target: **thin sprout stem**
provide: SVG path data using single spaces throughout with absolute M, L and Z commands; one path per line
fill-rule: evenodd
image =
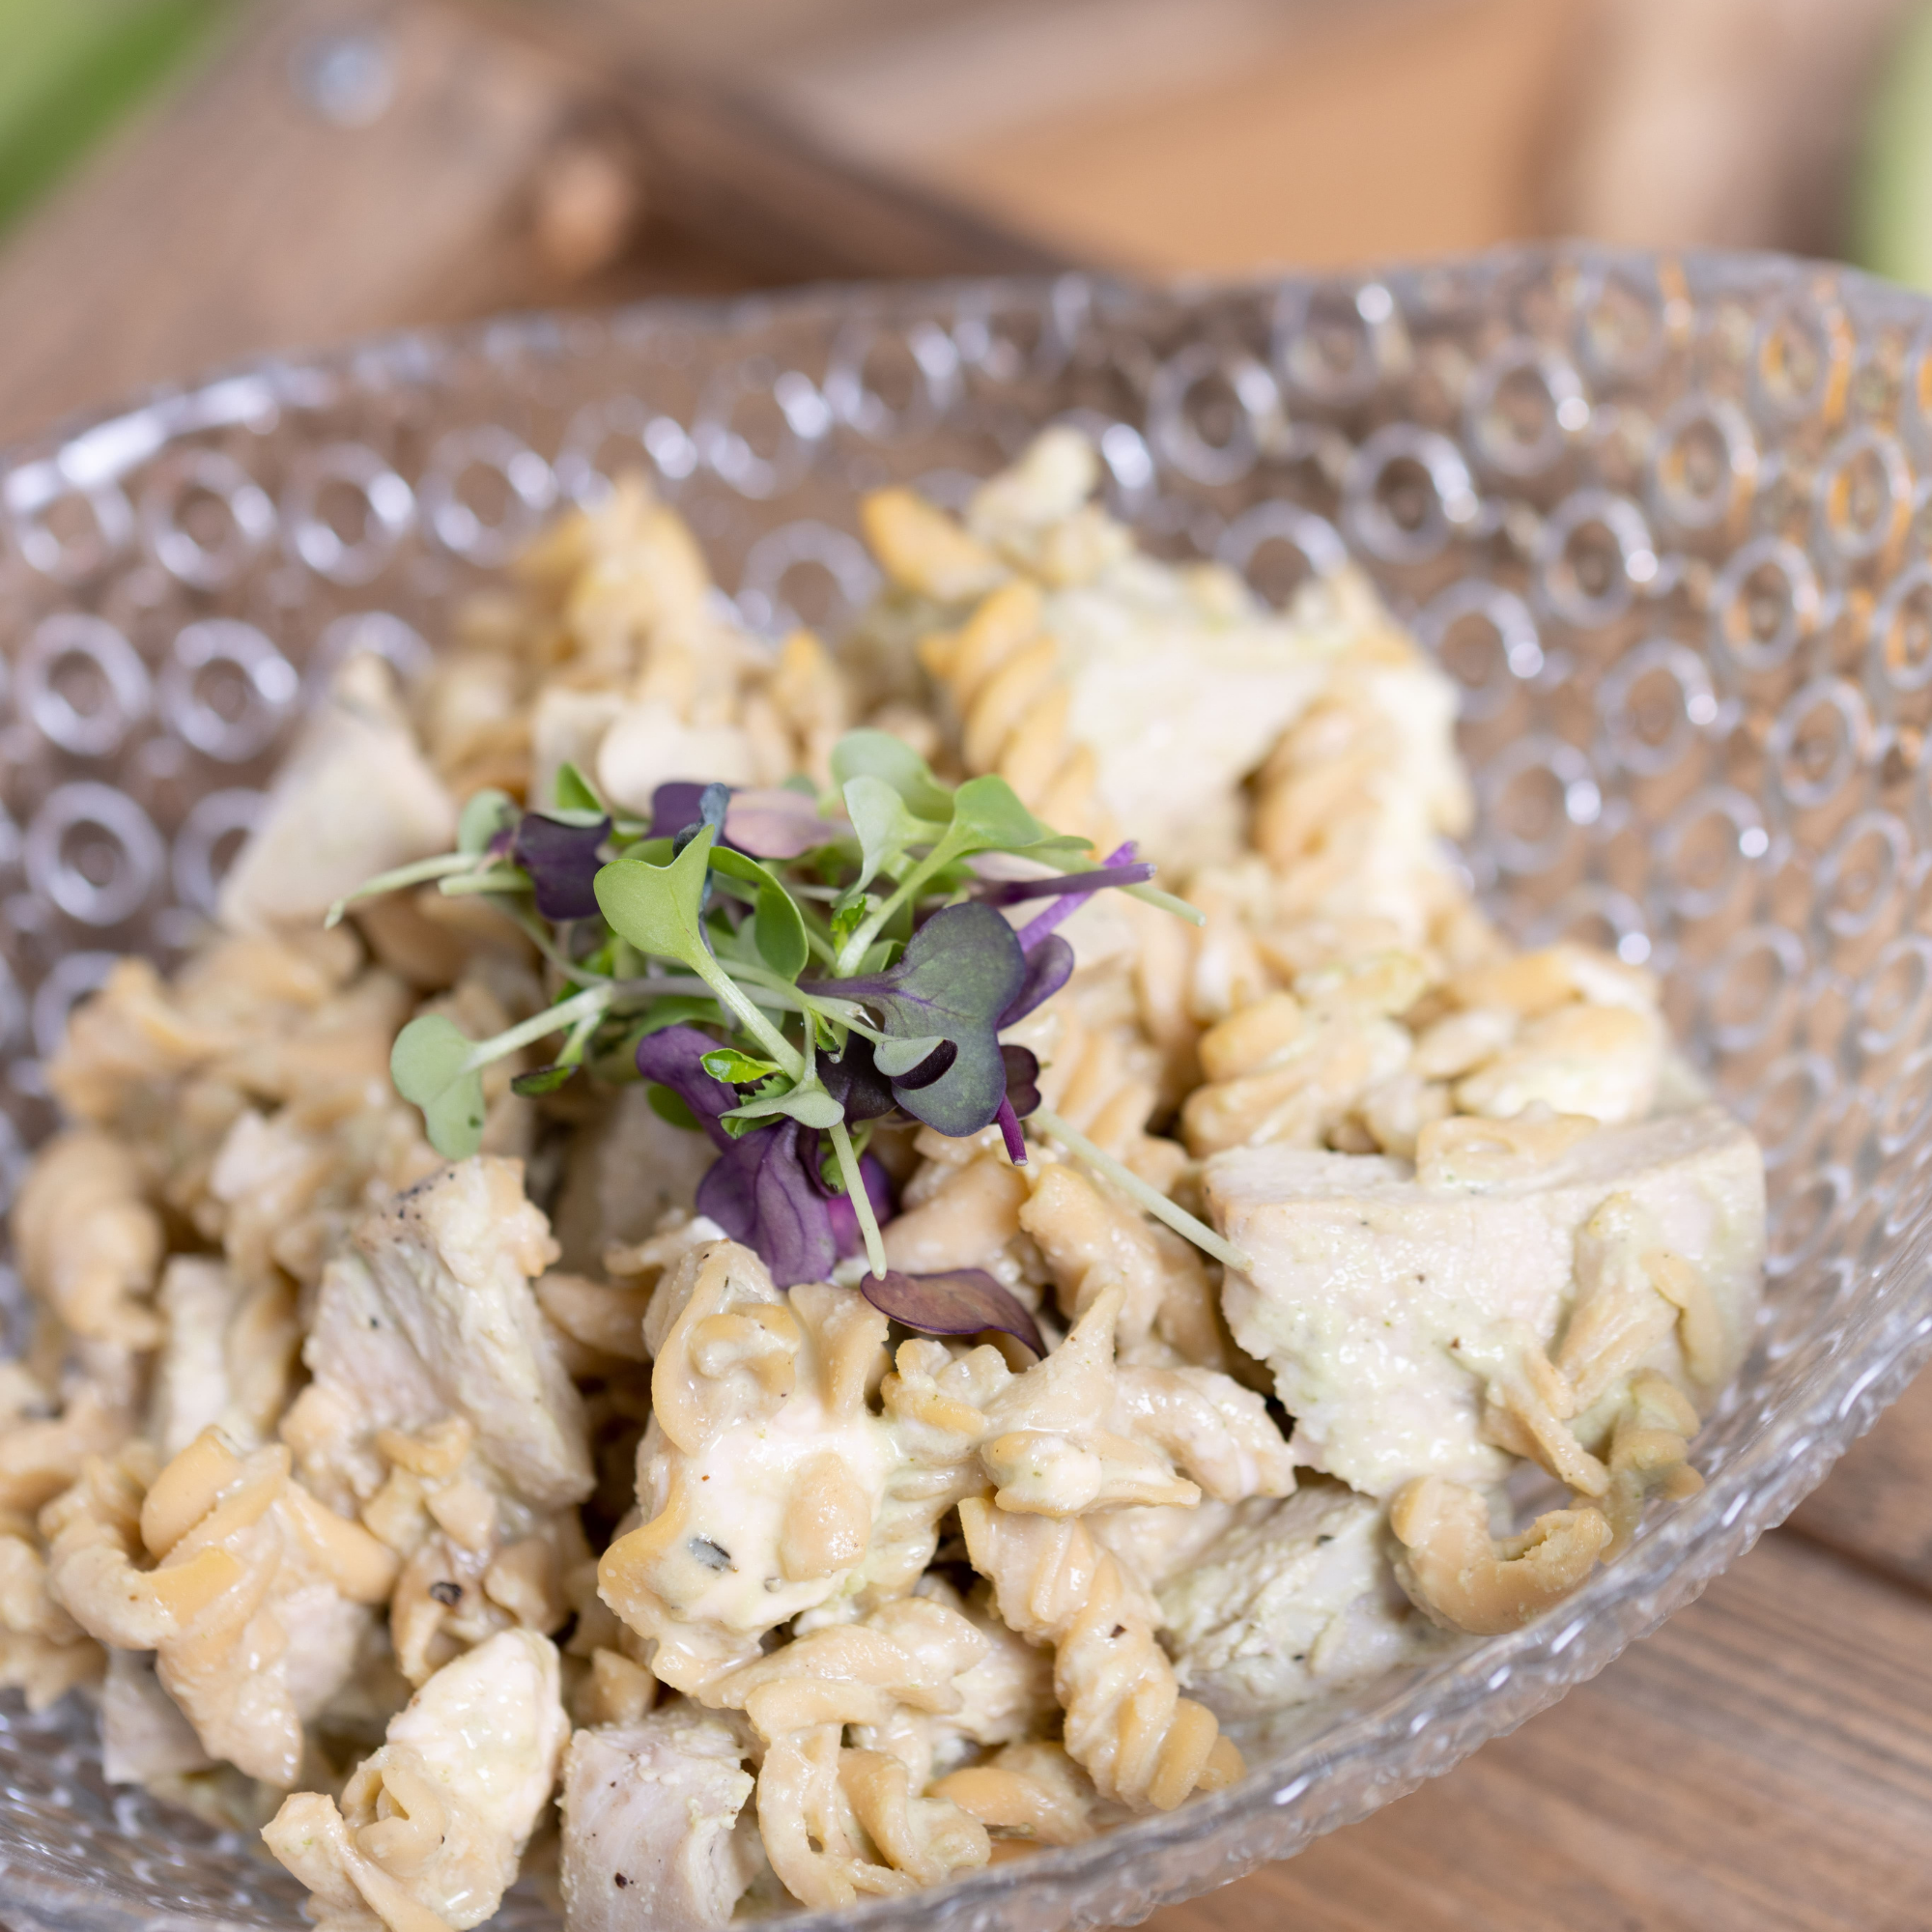
M 331 928 L 338 923 L 350 904 L 403 889 L 409 886 L 441 878 L 474 867 L 480 854 L 454 853 L 438 855 L 398 867 L 368 880 L 333 903 L 326 916 L 325 925 Z
M 475 1071 L 538 1039 L 569 1029 L 586 1014 L 596 1015 L 609 1008 L 611 998 L 610 987 L 602 986 L 589 989 L 570 1000 L 552 1007 L 502 1033 L 477 1044 L 466 1058 L 465 1071 Z
M 878 933 L 903 904 L 914 898 L 925 882 L 958 855 L 944 855 L 943 843 L 915 865 L 885 901 L 849 936 L 840 950 L 837 965 L 837 977 L 846 977 L 852 974 Z
M 888 1269 L 882 1238 L 846 1123 L 840 1121 L 828 1129 L 839 1169 L 841 1180 L 852 1203 L 864 1241 L 870 1272 L 882 1278 Z
M 707 954 L 685 961 L 706 983 L 718 999 L 765 1048 L 775 1062 L 795 1081 L 802 1077 L 805 1064 L 802 1055 L 766 1017 L 721 965 Z
M 1046 1107 L 1040 1105 L 1028 1118 L 1157 1218 L 1230 1269 L 1245 1273 L 1253 1266 L 1248 1257 L 1079 1132 Z
M 534 892 L 534 887 L 527 877 L 513 870 L 493 870 L 466 877 L 444 877 L 440 890 L 446 895 L 460 895 L 493 894 L 522 894 Z
M 530 940 L 544 958 L 568 980 L 581 986 L 610 985 L 614 984 L 613 976 L 596 972 L 569 959 L 556 945 L 553 936 L 534 913 L 520 905 L 507 905 L 498 909 L 512 919 Z

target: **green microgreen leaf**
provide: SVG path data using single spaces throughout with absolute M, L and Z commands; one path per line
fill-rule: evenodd
M 658 1083 L 649 1083 L 646 1088 L 646 1101 L 656 1114 L 671 1125 L 693 1132 L 701 1131 L 700 1123 L 686 1102 L 670 1089 Z
M 877 779 L 892 788 L 915 816 L 943 824 L 952 817 L 954 796 L 937 781 L 924 760 L 903 741 L 882 730 L 863 729 L 846 732 L 834 747 L 829 760 L 835 784 L 841 789 L 857 777 Z
M 882 779 L 863 774 L 847 781 L 842 791 L 847 813 L 861 843 L 861 867 L 851 891 L 862 892 L 880 872 L 895 873 L 906 851 L 915 844 L 931 845 L 944 836 L 947 824 L 914 816 L 898 792 Z
M 775 874 L 763 864 L 730 848 L 719 847 L 711 855 L 711 869 L 728 878 L 754 886 L 752 938 L 759 958 L 787 980 L 795 980 L 810 958 L 810 948 L 802 912 Z
M 876 901 L 863 895 L 849 902 L 835 908 L 831 925 L 835 946 L 842 946 L 865 923 L 876 906 Z
M 851 974 L 871 940 L 900 913 L 909 912 L 919 895 L 948 867 L 983 851 L 1034 852 L 1088 850 L 1091 842 L 1056 833 L 1030 813 L 1006 781 L 992 774 L 968 781 L 953 793 L 952 817 L 942 837 L 905 875 L 892 895 L 840 944 L 837 965 L 841 974 Z
M 763 1080 L 780 1070 L 772 1061 L 747 1055 L 731 1047 L 721 1047 L 702 1056 L 701 1065 L 713 1077 L 731 1085 L 747 1085 Z
M 777 1082 L 721 1117 L 727 1124 L 733 1122 L 751 1122 L 780 1115 L 789 1116 L 807 1126 L 824 1129 L 843 1121 L 843 1107 L 816 1079 L 783 1086 Z
M 464 1159 L 480 1149 L 486 1110 L 480 1070 L 470 1064 L 475 1044 L 445 1014 L 420 1014 L 400 1032 L 391 1051 L 391 1078 L 400 1095 L 422 1109 L 430 1143 L 448 1160 Z
M 1026 958 L 1011 928 L 992 907 L 969 903 L 943 908 L 918 928 L 895 966 L 866 978 L 809 983 L 804 990 L 860 1001 L 871 1009 L 889 1041 L 906 1042 L 900 1057 L 922 1048 L 911 1066 L 889 1075 L 899 1107 L 945 1134 L 969 1135 L 991 1123 L 1006 1094 L 1006 1070 L 997 1036 L 998 1022 L 1026 980 Z M 906 1075 L 932 1052 L 934 1037 L 954 1046 L 953 1058 L 932 1079 L 906 1083 Z
M 574 762 L 566 760 L 559 766 L 554 782 L 554 804 L 560 810 L 590 812 L 600 819 L 607 814 L 607 808 L 596 790 Z
M 459 851 L 471 857 L 483 854 L 497 836 L 515 822 L 518 814 L 517 804 L 507 793 L 496 788 L 485 788 L 471 795 L 463 807 L 458 825 L 457 841 Z
M 704 885 L 716 847 L 716 828 L 706 825 L 669 865 L 659 866 L 627 856 L 602 867 L 595 878 L 598 903 L 611 928 L 645 954 L 678 960 L 705 981 L 747 1032 L 764 1047 L 778 1065 L 796 1077 L 805 1071 L 801 1057 L 729 976 L 708 946 L 701 926 Z
M 511 1090 L 522 1097 L 538 1097 L 555 1092 L 565 1085 L 579 1069 L 580 1063 L 560 1061 L 551 1065 L 512 1078 Z

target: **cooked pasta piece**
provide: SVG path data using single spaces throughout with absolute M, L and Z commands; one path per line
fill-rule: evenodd
M 820 1908 L 851 1905 L 859 1896 L 898 1894 L 987 1861 L 989 1847 L 983 1828 L 947 1798 L 922 1795 L 905 1761 L 888 1750 L 847 1747 L 841 1741 L 846 1725 L 890 1729 L 895 1713 L 905 1707 L 944 1715 L 963 1707 L 957 1680 L 982 1659 L 989 1640 L 966 1617 L 934 1601 L 909 1597 L 877 1608 L 861 1623 L 816 1630 L 715 1680 L 702 1694 L 712 1707 L 743 1711 L 765 1748 L 757 1778 L 757 1813 L 765 1849 L 779 1879 L 800 1903 Z
M 959 1509 L 973 1567 L 991 1580 L 1002 1620 L 1030 1640 L 1054 1646 L 1056 1692 L 1065 1714 L 1065 1747 L 1103 1796 L 1138 1809 L 1176 1807 L 1198 1786 L 1225 1784 L 1241 1775 L 1240 1756 L 1207 1709 L 1179 1695 L 1172 1665 L 1156 1640 L 1159 1611 L 1079 1520 L 1015 1515 L 982 1498 L 970 1498 Z
M 290 1478 L 290 1454 L 279 1444 L 240 1459 L 211 1429 L 144 1484 L 142 1453 L 129 1452 L 116 1464 L 93 1462 L 77 1487 L 48 1508 L 42 1520 L 51 1544 L 51 1594 L 91 1636 L 119 1648 L 156 1651 L 157 1675 L 212 1755 L 282 1789 L 294 1785 L 303 1766 L 303 1721 L 320 1711 L 352 1670 L 372 1605 L 384 1602 L 395 1579 L 395 1558 L 367 1531 L 318 1502 Z
M 163 1226 L 148 1200 L 140 1166 L 124 1145 L 105 1134 L 81 1128 L 59 1136 L 43 1151 L 27 1176 L 13 1210 L 12 1229 L 27 1292 L 45 1302 L 74 1335 L 138 1350 L 152 1348 L 160 1339 L 161 1325 L 150 1303 L 163 1252 Z

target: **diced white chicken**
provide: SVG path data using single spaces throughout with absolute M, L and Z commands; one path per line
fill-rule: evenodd
M 657 786 L 670 781 L 722 782 L 737 786 L 753 785 L 760 779 L 754 747 L 747 733 L 737 725 L 687 724 L 666 701 L 647 700 L 624 706 L 602 737 L 596 753 L 595 778 L 603 797 L 622 809 L 647 814 Z
M 1280 1502 L 1243 1504 L 1240 1520 L 1158 1592 L 1179 1683 L 1226 1720 L 1258 1717 L 1367 1682 L 1423 1654 L 1434 1639 L 1433 1627 L 1412 1608 L 1395 1578 L 1385 1550 L 1383 1512 L 1378 1504 L 1334 1484 L 1318 1483 Z
M 110 1783 L 132 1783 L 207 1769 L 213 1763 L 189 1722 L 158 1682 L 153 1653 L 110 1649 L 100 1703 L 103 1774 Z
M 378 658 L 351 658 L 281 769 L 260 820 L 223 883 L 219 907 L 221 923 L 231 930 L 258 931 L 319 921 L 331 904 L 372 876 L 453 846 L 456 828 L 456 806 L 422 756 L 397 697 L 392 675 Z
M 560 1804 L 562 1814 L 561 1886 L 569 1932 L 693 1932 L 728 1923 L 736 1904 L 765 1864 L 753 1813 L 747 1808 L 755 1781 L 741 1766 L 745 1748 L 726 1720 L 685 1704 L 645 1718 L 640 1722 L 577 1731 L 564 1759 Z
M 635 1083 L 611 1094 L 599 1115 L 573 1135 L 554 1220 L 564 1266 L 594 1273 L 603 1270 L 605 1253 L 613 1246 L 632 1246 L 648 1238 L 671 1209 L 691 1213 L 698 1181 L 717 1157 L 707 1136 L 668 1122 L 651 1105 L 647 1089 Z
M 462 1932 L 492 1916 L 514 1877 L 525 1845 L 549 1801 L 570 1728 L 560 1700 L 558 1654 L 546 1637 L 517 1630 L 502 1634 L 440 1669 L 389 1723 L 384 1745 L 351 1776 L 340 1803 L 311 1792 L 290 1797 L 262 1834 L 271 1853 L 315 1894 L 310 1911 L 322 1928 L 366 1928 L 378 1922 L 394 1932 L 433 1932 L 438 1924 Z
M 244 1285 L 225 1263 L 208 1257 L 177 1256 L 168 1263 L 156 1299 L 166 1331 L 155 1367 L 149 1433 L 163 1460 L 179 1454 L 207 1427 L 215 1426 L 240 1449 L 253 1449 L 267 1439 L 285 1405 L 301 1340 L 294 1288 L 286 1280 L 272 1279 L 254 1289 Z
M 453 1414 L 475 1430 L 475 1453 L 511 1496 L 539 1509 L 554 1510 L 582 1500 L 594 1486 L 583 1408 L 539 1312 L 530 1283 L 556 1258 L 545 1217 L 524 1197 L 521 1162 L 476 1155 L 430 1176 L 357 1228 L 351 1248 L 326 1268 L 303 1358 L 315 1378 L 285 1419 L 284 1435 L 296 1449 L 305 1479 L 329 1500 L 367 1501 L 387 1472 L 374 1438 L 383 1430 L 415 1431 Z
M 1214 1224 L 1253 1261 L 1252 1272 L 1228 1276 L 1223 1302 L 1236 1341 L 1272 1369 L 1279 1396 L 1297 1422 L 1293 1442 L 1297 1461 L 1383 1498 L 1409 1477 L 1431 1473 L 1480 1486 L 1498 1482 L 1511 1466 L 1483 1415 L 1498 1359 L 1552 1350 L 1578 1292 L 1579 1235 L 1611 1196 L 1627 1197 L 1655 1223 L 1658 1254 L 1681 1259 L 1697 1281 L 1697 1310 L 1667 1329 L 1637 1366 L 1657 1367 L 1704 1401 L 1742 1360 L 1757 1307 L 1765 1237 L 1762 1157 L 1750 1136 L 1719 1108 L 1705 1108 L 1603 1130 L 1573 1122 L 1541 1159 L 1511 1166 L 1508 1151 L 1523 1133 L 1512 1123 L 1447 1121 L 1424 1135 L 1422 1175 L 1404 1160 L 1266 1147 L 1228 1151 L 1207 1163 L 1204 1184 Z M 1429 1132 L 1492 1136 L 1503 1151 L 1493 1159 L 1463 1144 L 1461 1164 L 1430 1156 Z
M 1135 555 L 1088 582 L 1051 591 L 1042 602 L 1042 630 L 1058 646 L 1057 668 L 1069 689 L 1068 734 L 1096 754 L 1098 797 L 1118 823 L 1130 826 L 1144 855 L 1183 870 L 1236 852 L 1243 810 L 1241 781 L 1261 766 L 1275 741 L 1325 685 L 1339 639 L 1253 603 L 1232 608 L 1202 596 L 1193 578 Z
M 536 701 L 531 729 L 531 776 L 529 801 L 533 807 L 546 807 L 554 802 L 557 774 L 565 763 L 573 764 L 586 776 L 596 771 L 597 753 L 606 734 L 625 707 L 620 694 L 610 690 L 582 690 L 557 684 L 543 691 Z

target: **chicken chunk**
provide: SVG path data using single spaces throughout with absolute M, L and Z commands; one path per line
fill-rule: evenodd
M 1425 1132 L 1420 1169 L 1399 1159 L 1264 1148 L 1227 1151 L 1207 1163 L 1204 1184 L 1214 1224 L 1254 1260 L 1251 1274 L 1228 1276 L 1223 1302 L 1237 1341 L 1273 1370 L 1278 1395 L 1295 1419 L 1296 1460 L 1383 1498 L 1411 1477 L 1431 1473 L 1481 1487 L 1500 1481 L 1511 1465 L 1494 1422 L 1499 1385 L 1538 1375 L 1578 1298 L 1584 1230 L 1610 1200 L 1625 1198 L 1652 1230 L 1634 1258 L 1679 1313 L 1628 1370 L 1657 1368 L 1704 1402 L 1742 1361 L 1757 1306 L 1765 1236 L 1762 1156 L 1747 1133 L 1718 1107 L 1705 1107 L 1635 1124 L 1597 1129 L 1592 1122 L 1541 1123 L 1549 1143 L 1535 1158 L 1536 1124 L 1448 1122 Z M 1429 1135 L 1440 1130 L 1458 1157 L 1433 1151 Z
M 686 1705 L 651 1715 L 639 1722 L 578 1731 L 565 1756 L 560 1800 L 563 1818 L 561 1884 L 570 1932 L 690 1932 L 724 1924 L 764 1863 L 753 1813 L 746 1809 L 755 1781 L 742 1767 L 744 1746 L 726 1720 Z
M 384 1745 L 351 1776 L 340 1804 L 315 1792 L 291 1796 L 262 1834 L 271 1853 L 316 1895 L 310 1910 L 323 1932 L 434 1932 L 438 1924 L 461 1932 L 492 1917 L 515 1875 L 524 1847 L 547 1804 L 570 1730 L 560 1699 L 557 1652 L 541 1634 L 505 1632 L 440 1670 L 388 1724 Z
M 542 1319 L 530 1284 L 556 1257 L 545 1217 L 524 1197 L 521 1162 L 477 1155 L 436 1173 L 358 1226 L 350 1248 L 326 1268 L 303 1357 L 315 1379 L 284 1419 L 284 1436 L 297 1451 L 304 1480 L 340 1508 L 369 1499 L 387 1472 L 374 1440 L 381 1430 L 415 1431 L 454 1414 L 475 1429 L 476 1454 L 512 1498 L 550 1511 L 582 1500 L 594 1483 L 582 1407 Z
M 253 1449 L 267 1439 L 285 1406 L 300 1344 L 295 1291 L 285 1279 L 272 1278 L 257 1288 L 246 1288 L 225 1263 L 200 1256 L 176 1256 L 165 1267 L 157 1298 L 166 1332 L 154 1371 L 149 1432 L 163 1459 L 172 1459 L 212 1424 L 241 1449 Z
M 363 656 L 351 659 L 281 770 L 262 817 L 222 885 L 220 922 L 233 931 L 262 931 L 319 921 L 333 902 L 377 874 L 453 846 L 456 828 L 455 804 L 422 756 L 396 696 L 392 674 L 379 659 Z
M 190 1724 L 157 1680 L 153 1654 L 116 1649 L 109 1652 L 100 1703 L 103 1774 L 110 1783 L 137 1783 L 210 1768 L 213 1762 Z
M 1412 1609 L 1395 1578 L 1384 1547 L 1383 1510 L 1378 1503 L 1331 1483 L 1318 1483 L 1280 1502 L 1244 1504 L 1240 1520 L 1158 1592 L 1179 1682 L 1226 1720 L 1256 1717 L 1367 1682 L 1422 1655 L 1432 1640 L 1432 1627 Z

